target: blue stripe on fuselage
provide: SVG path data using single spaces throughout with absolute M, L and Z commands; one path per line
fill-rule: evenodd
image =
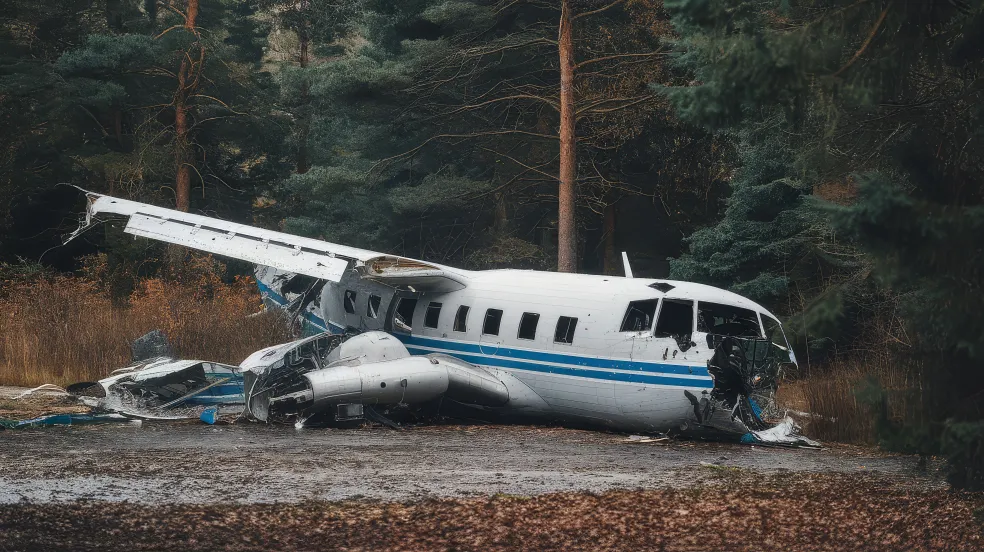
M 427 354 L 435 351 L 420 348 L 436 349 L 474 364 L 545 373 L 632 383 L 641 383 L 699 388 L 713 388 L 713 383 L 704 367 L 640 362 L 612 359 L 602 359 L 580 356 L 531 351 L 498 346 L 493 354 L 487 353 L 493 347 L 401 334 L 396 334 L 412 354 Z M 703 377 L 693 379 L 676 377 L 671 374 L 685 374 Z M 610 369 L 637 371 L 633 373 L 604 371 Z M 544 362 L 572 365 L 568 366 L 555 366 Z

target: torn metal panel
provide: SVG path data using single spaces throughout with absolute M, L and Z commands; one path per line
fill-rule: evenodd
M 0 419 L 0 429 L 21 429 L 38 427 L 68 425 L 83 425 L 113 423 L 128 423 L 134 421 L 126 417 L 118 414 L 89 415 L 91 414 L 52 414 L 25 420 L 18 420 Z
M 197 416 L 198 406 L 204 405 L 241 406 L 244 401 L 241 370 L 237 367 L 218 363 L 195 360 L 175 360 L 168 358 L 154 358 L 115 371 L 112 375 L 97 382 L 95 388 L 100 390 L 102 397 L 88 398 L 86 402 L 97 408 L 143 419 L 177 419 Z M 72 388 L 81 389 L 89 384 L 78 384 Z M 182 413 L 181 408 L 195 410 Z M 91 391 L 86 391 L 86 395 L 92 395 Z
M 708 346 L 714 345 L 714 354 L 708 362 L 708 371 L 714 381 L 713 389 L 700 398 L 689 392 L 684 392 L 693 407 L 693 420 L 682 427 L 684 432 L 702 436 L 728 435 L 740 437 L 742 442 L 814 446 L 819 444 L 800 435 L 798 426 L 788 417 L 778 420 L 780 415 L 775 404 L 775 393 L 785 370 L 791 365 L 787 354 L 768 339 L 707 334 Z

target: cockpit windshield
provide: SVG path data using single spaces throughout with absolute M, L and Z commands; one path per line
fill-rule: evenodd
M 761 316 L 766 338 L 770 339 L 773 344 L 789 356 L 789 361 L 795 361 L 794 357 L 791 353 L 791 349 L 787 341 L 780 323 L 769 315 L 763 314 Z
M 631 301 L 623 318 L 623 320 L 620 331 L 625 332 L 649 331 L 652 327 L 658 303 L 658 299 Z
M 698 305 L 698 330 L 711 334 L 735 337 L 755 338 L 763 336 L 760 330 L 757 314 L 752 310 L 730 305 L 726 305 L 701 301 Z

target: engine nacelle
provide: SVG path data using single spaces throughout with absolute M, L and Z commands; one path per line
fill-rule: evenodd
M 448 389 L 448 374 L 444 367 L 433 363 L 429 358 L 408 356 L 405 358 L 353 366 L 331 366 L 303 374 L 311 389 L 313 403 L 309 409 L 316 411 L 326 409 L 332 405 L 342 403 L 360 402 L 364 404 L 412 404 L 425 402 L 442 396 Z

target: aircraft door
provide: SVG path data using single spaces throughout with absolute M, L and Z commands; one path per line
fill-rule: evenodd
M 489 308 L 485 312 L 483 316 L 481 332 L 479 341 L 480 353 L 487 355 L 496 355 L 502 343 L 502 321 L 503 311 L 500 309 Z
M 658 299 L 649 299 L 645 300 L 631 301 L 628 305 L 620 323 L 617 334 L 619 338 L 610 349 L 609 353 L 613 358 L 645 359 L 652 344 L 652 329 L 658 305 Z
M 662 299 L 652 335 L 653 337 L 647 352 L 650 359 L 671 362 L 675 360 L 686 360 L 694 355 L 697 350 L 694 340 L 695 317 L 694 312 L 695 306 L 693 300 L 671 299 Z

